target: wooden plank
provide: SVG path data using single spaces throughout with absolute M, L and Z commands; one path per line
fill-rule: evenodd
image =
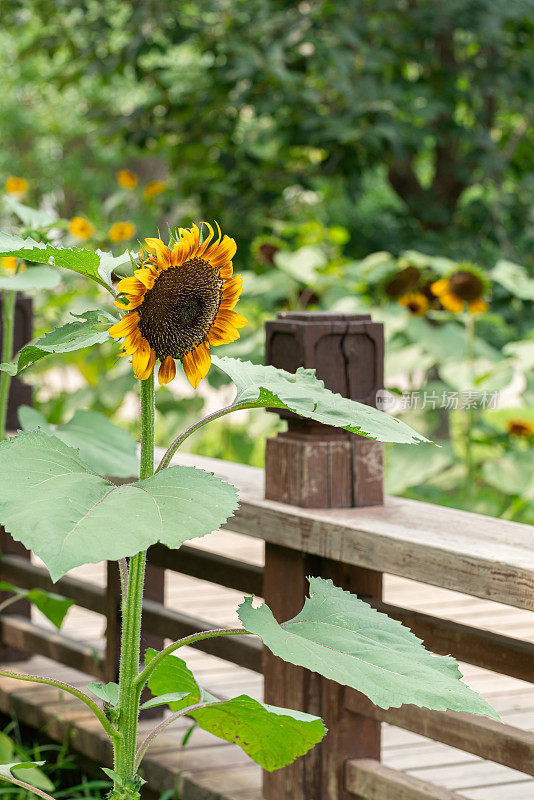
M 178 550 L 172 550 L 162 545 L 155 545 L 148 550 L 148 559 L 151 564 L 205 581 L 207 581 L 247 593 L 262 596 L 263 569 L 256 565 L 225 556 L 209 552 L 185 545 Z
M 386 498 L 385 505 L 348 509 L 305 509 L 263 499 L 263 474 L 261 470 L 215 459 L 179 454 L 172 462 L 199 466 L 214 472 L 240 488 L 241 508 L 225 526 L 231 530 L 299 551 L 400 576 L 514 606 L 534 610 L 534 551 L 530 526 L 402 498 Z
M 351 794 L 359 798 L 369 798 L 373 800 L 468 800 L 464 796 L 425 781 L 392 769 L 372 759 L 347 760 L 345 767 L 346 785 Z
M 384 710 L 373 705 L 366 697 L 352 690 L 346 689 L 345 699 L 347 708 L 355 713 L 366 715 L 376 720 L 386 722 L 460 749 L 530 775 L 534 775 L 534 732 L 520 729 L 479 715 L 472 715 L 448 711 L 444 712 L 431 711 L 410 705 Z
M 154 634 L 174 640 L 205 630 L 212 630 L 215 626 L 210 622 L 176 612 L 162 606 L 152 600 L 144 600 L 143 605 L 143 617 L 146 628 L 151 630 Z M 262 648 L 259 641 L 253 637 L 235 636 L 225 636 L 220 638 L 208 639 L 196 643 L 195 648 L 258 672 L 262 672 L 261 659 Z
M 29 564 L 31 555 L 21 542 L 14 540 L 10 534 L 0 527 L 0 564 L 9 554 L 25 564 Z M 2 613 L 2 616 L 14 615 L 31 619 L 31 605 L 26 599 L 21 599 L 8 606 Z M 5 641 L 0 641 L 0 660 L 5 662 L 25 659 L 26 654 L 18 649 L 6 646 Z M 9 405 L 12 406 L 11 415 L 16 414 L 16 410 L 20 404 L 20 398 L 17 402 L 17 392 L 23 385 L 19 383 L 11 388 L 10 392 Z M 0 592 L 0 604 L 13 597 L 13 592 Z M 15 581 L 2 577 L 2 580 L 19 585 Z
M 98 678 L 104 678 L 104 665 L 102 656 L 92 647 L 75 641 L 62 635 L 59 632 L 38 627 L 29 620 L 22 617 L 2 617 L 0 621 L 0 637 L 3 641 L 19 650 L 31 653 L 38 653 L 61 663 L 66 664 Z
M 440 655 L 452 654 L 456 659 L 525 681 L 534 682 L 534 644 L 470 626 L 385 603 L 373 603 L 374 608 L 400 621 L 412 630 L 412 632 L 423 640 L 427 648 Z

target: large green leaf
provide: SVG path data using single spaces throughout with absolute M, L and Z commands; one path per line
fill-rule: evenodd
M 144 705 L 148 708 L 165 702 L 175 712 L 202 701 L 208 703 L 205 707 L 189 712 L 201 728 L 227 741 L 236 743 L 255 761 L 269 771 L 285 766 L 307 751 L 323 738 L 326 731 L 320 719 L 304 713 L 265 705 L 245 695 L 226 701 L 219 701 L 207 692 L 199 687 L 193 675 L 183 660 L 171 653 L 164 658 L 151 674 L 148 683 L 149 688 L 156 698 Z M 146 663 L 150 663 L 157 652 L 149 648 L 146 655 Z
M 266 646 L 277 656 L 291 663 L 307 668 L 341 684 L 349 686 L 365 694 L 377 705 L 383 708 L 412 704 L 436 710 L 456 710 L 486 715 L 498 719 L 497 715 L 487 702 L 461 682 L 461 672 L 451 656 L 436 656 L 425 649 L 421 641 L 408 628 L 373 609 L 355 596 L 336 587 L 328 580 L 310 578 L 310 598 L 306 600 L 302 611 L 293 619 L 279 625 L 267 605 L 254 608 L 250 597 L 239 607 L 239 617 L 247 630 L 260 636 Z
M 166 469 L 147 479 L 117 487 L 88 469 L 75 450 L 67 446 L 56 437 L 36 432 L 20 434 L 0 444 L 0 521 L 13 536 L 43 559 L 54 582 L 75 566 L 134 555 L 159 541 L 173 548 L 179 548 L 186 540 L 205 535 L 221 526 L 237 507 L 237 494 L 235 488 L 210 474 L 190 467 L 176 466 Z
M 326 732 L 325 726 L 320 718 L 301 712 L 265 705 L 245 694 L 230 700 L 214 703 L 190 712 L 191 716 L 201 728 L 224 740 L 234 743 L 241 747 L 247 755 L 266 770 L 273 771 L 291 763 L 321 741 Z
M 57 220 L 57 214 L 45 210 L 32 208 L 19 202 L 7 194 L 4 198 L 4 203 L 19 219 L 23 225 L 34 230 L 40 230 L 51 227 Z
M 22 272 L 9 275 L 0 275 L 0 289 L 5 290 L 22 292 L 42 290 L 55 288 L 60 283 L 60 275 L 57 270 L 45 267 L 33 267 Z
M 96 310 L 94 311 L 87 311 L 80 315 L 72 315 L 77 317 L 77 321 L 68 323 L 47 333 L 30 344 L 23 347 L 13 362 L 5 362 L 0 364 L 0 371 L 4 371 L 13 376 L 17 374 L 31 364 L 52 353 L 61 353 L 74 351 L 107 341 L 109 337 L 107 330 L 110 325 L 117 320 L 105 311 Z
M 77 247 L 68 248 L 55 246 L 34 240 L 30 238 L 23 239 L 0 231 L 0 256 L 15 256 L 25 260 L 65 268 L 91 278 L 106 288 L 110 289 L 111 281 L 110 277 L 113 269 L 129 261 L 127 254 L 115 257 L 108 253 Z
M 526 300 L 534 300 L 534 279 L 531 278 L 527 270 L 524 266 L 516 264 L 505 259 L 501 259 L 497 263 L 490 274 L 491 279 L 501 285 L 514 296 Z
M 112 423 L 105 415 L 95 411 L 77 410 L 71 420 L 65 424 L 54 428 L 49 425 L 43 414 L 28 406 L 22 406 L 18 412 L 19 421 L 24 431 L 39 430 L 43 433 L 54 435 L 66 444 L 78 450 L 82 461 L 92 470 L 102 475 L 128 478 L 135 477 L 139 472 L 136 440 L 128 431 Z
M 236 403 L 290 409 L 301 416 L 385 442 L 416 443 L 429 441 L 404 423 L 374 408 L 348 399 L 325 388 L 324 383 L 315 377 L 315 371 L 299 368 L 295 374 L 269 366 L 256 365 L 233 358 L 212 356 L 213 363 L 231 378 L 237 389 Z
M 50 780 L 38 767 L 44 765 L 46 761 L 26 762 L 15 761 L 10 763 L 0 764 L 0 777 L 9 780 L 15 778 L 43 791 L 49 792 L 54 790 L 54 785 Z
M 59 630 L 67 613 L 74 601 L 53 593 L 35 588 L 30 590 L 22 589 L 6 582 L 0 582 L 0 591 L 11 592 L 19 598 L 24 598 L 34 604 Z

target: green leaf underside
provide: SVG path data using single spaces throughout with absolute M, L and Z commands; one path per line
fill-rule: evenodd
M 353 595 L 334 586 L 330 580 L 310 578 L 310 593 L 301 612 L 292 620 L 278 625 L 268 606 L 253 607 L 251 598 L 247 598 L 239 608 L 239 617 L 247 631 L 257 634 L 274 654 L 291 663 L 307 668 L 343 685 L 349 686 L 365 694 L 373 703 L 382 708 L 398 707 L 404 704 L 411 704 L 441 711 L 448 709 L 486 715 L 498 720 L 498 716 L 488 703 L 460 680 L 462 676 L 454 659 L 449 656 L 436 656 L 425 649 L 421 641 L 408 628 L 373 609 Z
M 166 469 L 147 479 L 118 487 L 87 469 L 74 449 L 67 446 L 56 437 L 36 432 L 20 434 L 0 444 L 0 523 L 18 540 L 42 559 L 55 582 L 74 566 L 131 556 L 159 541 L 175 549 L 187 540 L 204 535 L 219 528 L 237 508 L 237 493 L 234 487 L 210 474 L 191 467 L 176 466 Z
M 245 694 L 233 699 L 212 704 L 189 713 L 201 728 L 226 741 L 237 744 L 254 761 L 268 771 L 279 769 L 291 763 L 321 741 L 327 731 L 321 719 L 304 713 L 265 705 Z
M 212 355 L 212 363 L 231 378 L 237 389 L 236 403 L 254 404 L 258 406 L 289 409 L 301 416 L 384 442 L 412 443 L 429 441 L 404 423 L 374 408 L 348 399 L 325 388 L 324 383 L 315 377 L 315 370 L 298 369 L 295 374 L 269 366 L 262 366 L 227 357 L 219 357 Z
M 73 605 L 74 601 L 53 593 L 37 589 L 25 590 L 6 582 L 0 582 L 0 591 L 5 592 L 10 592 L 22 599 L 26 599 L 31 603 L 59 629 L 69 609 Z
M 70 421 L 63 425 L 55 428 L 51 427 L 44 416 L 38 411 L 28 406 L 22 406 L 18 413 L 20 425 L 24 431 L 36 430 L 49 435 L 54 435 L 69 446 L 78 450 L 80 457 L 90 470 L 106 476 L 129 478 L 138 474 L 139 470 L 136 441 L 128 431 L 113 423 L 103 414 L 94 411 L 78 410 Z
M 111 271 L 121 264 L 125 263 L 125 254 L 116 258 L 110 254 L 83 248 L 75 247 L 67 248 L 54 246 L 28 238 L 23 238 L 0 232 L 0 256 L 15 256 L 28 261 L 52 265 L 70 270 L 90 278 L 109 289 Z
M 162 660 L 150 676 L 148 683 L 149 688 L 156 697 L 144 706 L 149 707 L 166 702 L 173 711 L 181 710 L 201 701 L 210 703 L 206 707 L 188 712 L 201 728 L 224 740 L 237 744 L 257 763 L 268 770 L 278 769 L 290 763 L 306 752 L 323 738 L 326 731 L 322 722 L 319 718 L 300 712 L 265 705 L 245 695 L 230 700 L 220 701 L 199 687 L 192 673 L 182 659 L 171 654 Z M 156 650 L 148 649 L 146 655 L 146 664 L 150 662 L 156 654 Z M 175 702 L 171 698 L 177 693 L 183 693 L 184 697 Z
M 0 776 L 8 780 L 13 777 L 19 780 L 29 784 L 44 791 L 49 792 L 54 790 L 54 785 L 50 780 L 38 767 L 43 766 L 46 761 L 26 762 L 15 761 L 10 763 L 0 764 Z
M 87 685 L 87 689 L 100 699 L 112 706 L 117 706 L 119 701 L 119 687 L 117 683 L 111 682 L 104 684 L 96 682 L 92 682 Z
M 109 337 L 107 330 L 111 322 L 117 321 L 105 311 L 86 311 L 74 322 L 70 322 L 49 332 L 21 350 L 14 361 L 0 364 L 0 371 L 4 371 L 13 376 L 17 374 L 31 364 L 50 354 L 76 351 L 97 344 L 107 341 Z M 102 330 L 103 325 L 107 326 Z
M 54 289 L 60 282 L 61 278 L 57 270 L 45 267 L 33 267 L 22 272 L 10 275 L 0 275 L 0 289 L 21 292 L 25 291 Z
M 19 202 L 12 197 L 6 195 L 3 200 L 4 204 L 15 214 L 19 217 L 20 221 L 26 226 L 36 230 L 49 227 L 57 221 L 57 214 L 40 209 L 36 209 Z
M 170 708 L 173 703 L 180 704 L 182 700 L 189 696 L 189 692 L 170 692 L 170 693 L 155 697 L 147 701 L 140 706 L 141 711 L 163 705 L 168 705 Z

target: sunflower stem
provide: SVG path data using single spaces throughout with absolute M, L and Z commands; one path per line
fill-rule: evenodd
M 11 360 L 13 347 L 14 327 L 16 295 L 15 291 L 4 290 L 2 293 L 2 353 L 1 351 L 2 362 L 7 362 Z M 0 377 L 0 441 L 6 440 L 6 424 L 11 376 L 6 372 L 1 372 Z
M 213 412 L 190 426 L 177 437 L 171 444 L 162 458 L 156 470 L 158 472 L 169 466 L 173 456 L 178 449 L 186 439 L 202 427 L 208 423 L 235 411 L 256 408 L 260 406 L 256 403 L 240 403 L 234 402 L 233 404 Z
M 122 737 L 116 743 L 114 753 L 114 768 L 123 786 L 115 784 L 111 797 L 124 797 L 124 791 L 127 786 L 129 796 L 134 797 L 138 795 L 138 788 L 135 778 L 135 770 L 136 744 L 141 690 L 137 682 L 139 671 L 142 606 L 146 560 L 146 550 L 130 558 L 128 582 L 125 601 L 122 608 L 122 627 L 119 678 L 119 713 L 117 727 Z M 148 379 L 141 381 L 141 438 L 140 479 L 149 478 L 154 472 L 154 433 L 155 401 L 154 376 L 152 372 Z

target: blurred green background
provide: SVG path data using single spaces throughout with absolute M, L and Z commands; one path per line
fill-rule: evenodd
M 80 2 L 27 0 L 4 8 L 0 38 L 0 141 L 0 175 L 6 191 L 1 211 L 3 228 L 37 233 L 67 245 L 84 243 L 119 253 L 158 230 L 213 218 L 239 243 L 235 266 L 246 276 L 240 310 L 250 321 L 239 342 L 226 348 L 229 355 L 262 360 L 264 321 L 284 309 L 322 309 L 371 313 L 387 327 L 387 387 L 393 392 L 394 412 L 443 446 L 422 458 L 420 449 L 397 446 L 388 450 L 388 487 L 391 492 L 534 523 L 532 461 L 534 434 L 534 177 L 533 0 L 452 0 L 440 4 L 424 0 L 359 0 L 331 1 L 220 0 L 131 4 L 114 0 Z M 26 376 L 36 387 L 36 405 L 52 425 L 67 422 L 79 407 L 100 411 L 135 433 L 134 378 L 111 341 L 90 351 L 45 360 Z M 265 438 L 280 426 L 275 416 L 260 412 L 208 427 L 190 446 L 206 454 L 261 465 Z M 182 378 L 158 392 L 158 441 L 162 445 L 199 414 L 225 401 L 230 391 L 213 372 L 195 393 Z M 106 299 L 84 279 L 65 275 L 61 288 L 35 298 L 37 334 Z M 454 311 L 433 285 L 465 273 L 478 276 L 484 311 L 472 315 L 464 302 Z M 44 211 L 40 225 L 26 217 L 17 202 Z

